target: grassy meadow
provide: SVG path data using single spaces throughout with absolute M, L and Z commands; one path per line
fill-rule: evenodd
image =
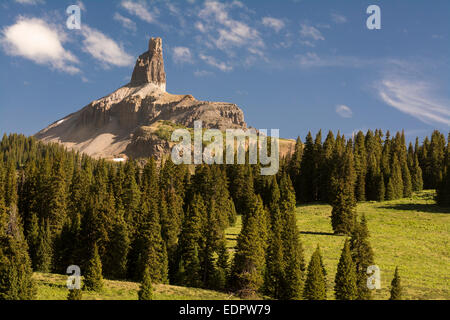
M 390 283 L 396 266 L 399 266 L 405 299 L 450 299 L 450 209 L 437 207 L 434 200 L 434 191 L 424 191 L 416 194 L 411 198 L 385 202 L 366 202 L 358 204 L 358 213 L 366 216 L 370 233 L 370 242 L 374 251 L 376 264 L 381 270 L 381 283 L 382 289 L 376 291 L 374 299 L 388 299 Z M 325 204 L 313 204 L 297 206 L 297 221 L 307 263 L 317 245 L 320 244 L 329 283 L 328 298 L 333 299 L 334 278 L 345 237 L 333 235 L 330 218 L 332 207 Z M 228 230 L 228 247 L 234 247 L 240 228 L 240 219 L 236 226 Z
M 381 281 L 382 289 L 375 292 L 374 299 L 388 299 L 389 289 L 395 267 L 399 266 L 405 299 L 450 299 L 450 210 L 438 207 L 433 199 L 435 191 L 423 191 L 410 198 L 381 203 L 373 202 L 358 203 L 358 214 L 366 214 L 370 235 L 370 240 L 375 256 L 375 263 L 381 268 Z M 321 248 L 329 284 L 328 298 L 333 299 L 333 282 L 345 237 L 333 235 L 330 221 L 331 207 L 325 204 L 312 204 L 297 206 L 297 222 L 307 262 L 318 243 Z M 236 298 L 227 294 L 206 290 L 165 285 L 154 285 L 155 300 L 227 300 Z M 138 283 L 105 280 L 105 290 L 100 293 L 83 293 L 83 299 L 94 300 L 136 300 L 139 287 Z M 66 300 L 67 292 L 65 285 L 67 276 L 35 273 L 35 277 L 38 283 L 38 300 Z M 241 227 L 240 216 L 237 224 L 227 230 L 228 245 L 231 250 L 234 246 Z

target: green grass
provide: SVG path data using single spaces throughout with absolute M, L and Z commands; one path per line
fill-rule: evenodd
M 168 285 L 154 284 L 154 300 L 228 300 L 237 299 L 234 296 L 227 294 L 209 290 L 174 286 Z M 104 288 L 102 292 L 83 292 L 83 300 L 137 300 L 138 296 L 139 284 L 132 282 L 104 280 Z M 34 277 L 37 282 L 38 288 L 37 300 L 67 300 L 68 290 L 66 286 L 67 276 L 52 274 L 35 273 Z
M 433 191 L 425 191 L 414 195 L 412 198 L 380 203 L 374 202 L 366 202 L 358 204 L 358 213 L 366 215 L 371 236 L 370 241 L 375 254 L 375 263 L 381 268 L 381 281 L 382 289 L 375 292 L 374 299 L 388 299 L 389 289 L 395 267 L 399 265 L 405 299 L 450 299 L 450 210 L 436 206 Z M 297 206 L 297 222 L 305 253 L 305 258 L 308 262 L 316 246 L 320 244 L 325 265 L 328 275 L 328 298 L 333 299 L 333 283 L 338 261 L 345 237 L 333 235 L 330 221 L 331 207 L 323 203 Z M 226 300 L 236 298 L 227 294 L 206 290 L 165 285 L 154 285 L 155 300 L 201 300 L 205 299 Z M 137 300 L 138 283 L 105 280 L 105 288 L 102 293 L 83 292 L 83 299 L 92 300 Z M 67 298 L 66 276 L 36 273 L 35 277 L 38 283 L 38 300 L 59 300 Z M 239 216 L 237 224 L 227 230 L 227 244 L 230 249 L 234 248 L 241 228 L 241 220 Z
M 450 210 L 437 207 L 433 199 L 434 191 L 425 191 L 414 195 L 412 198 L 380 203 L 372 202 L 366 202 L 358 204 L 358 213 L 366 215 L 371 236 L 370 241 L 375 254 L 375 263 L 381 268 L 381 281 L 382 289 L 377 291 L 374 296 L 377 299 L 387 299 L 389 295 L 389 287 L 396 266 L 399 266 L 404 290 L 404 299 L 450 299 Z M 329 280 L 329 299 L 333 298 L 333 282 L 345 237 L 333 235 L 330 220 L 331 206 L 323 204 L 313 204 L 297 206 L 297 222 L 305 253 L 305 258 L 308 262 L 316 246 L 320 245 Z M 240 219 L 235 227 L 228 229 L 227 236 L 229 247 L 234 247 L 241 225 Z

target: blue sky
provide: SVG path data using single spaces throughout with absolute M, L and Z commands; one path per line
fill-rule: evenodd
M 347 135 L 355 131 L 379 128 L 393 131 L 405 129 L 408 140 L 427 135 L 436 128 L 446 133 L 450 130 L 450 0 L 400 0 L 392 1 L 278 0 L 224 1 L 182 0 L 178 1 L 34 0 L 11 0 L 0 3 L 0 132 L 16 132 L 32 135 L 54 121 L 80 109 L 93 100 L 108 94 L 129 81 L 136 58 L 146 50 L 149 37 L 163 37 L 168 92 L 179 94 L 189 93 L 202 100 L 234 102 L 244 110 L 248 124 L 259 129 L 279 128 L 281 136 L 289 138 L 304 137 L 308 131 L 339 130 Z M 82 9 L 82 30 L 69 30 L 66 26 L 66 7 L 77 2 Z M 368 30 L 366 8 L 373 3 L 381 7 L 381 30 Z

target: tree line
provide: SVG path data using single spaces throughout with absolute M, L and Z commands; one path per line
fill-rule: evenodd
M 353 293 L 345 297 L 352 299 L 370 297 L 362 286 L 364 269 L 372 262 L 366 222 L 357 218 L 356 202 L 367 200 L 383 201 L 403 197 L 423 188 L 438 188 L 437 200 L 444 205 L 449 203 L 449 148 L 442 134 L 435 132 L 420 145 L 406 147 L 403 132 L 393 138 L 378 131 L 357 134 L 354 142 L 338 134 L 336 138 L 330 132 L 323 143 L 320 131 L 314 141 L 309 133 L 304 144 L 298 139 L 293 155 L 281 160 L 281 168 L 277 176 L 259 176 L 259 165 L 205 165 L 194 167 L 175 165 L 169 160 L 159 165 L 152 159 L 136 161 L 131 160 L 123 164 L 94 159 L 54 144 L 47 145 L 21 135 L 3 136 L 0 146 L 0 298 L 15 299 L 31 299 L 37 291 L 31 277 L 32 271 L 64 273 L 69 265 L 80 265 L 84 278 L 84 285 L 86 290 L 101 290 L 103 277 L 110 279 L 143 281 L 142 297 L 151 297 L 151 283 L 166 283 L 234 292 L 245 298 L 263 294 L 276 299 L 293 299 L 323 297 L 322 287 L 326 288 L 326 275 L 318 247 L 307 268 L 304 259 L 303 250 L 296 222 L 295 210 L 297 202 L 328 201 L 333 207 L 331 222 L 336 233 L 347 234 L 350 238 L 343 251 L 350 251 L 351 259 L 344 259 L 336 277 L 335 297 L 349 285 L 339 279 L 355 279 Z M 236 248 L 228 248 L 224 230 L 236 223 L 238 213 L 242 218 L 242 229 L 238 237 Z M 354 270 L 355 276 L 347 275 L 345 270 Z M 344 262 L 353 262 L 350 268 Z

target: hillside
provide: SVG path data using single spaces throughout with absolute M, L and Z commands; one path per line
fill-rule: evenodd
M 450 249 L 448 241 L 450 233 L 450 209 L 438 208 L 433 199 L 434 191 L 425 191 L 415 194 L 412 198 L 380 203 L 366 202 L 358 204 L 358 212 L 366 214 L 371 234 L 371 244 L 374 250 L 376 263 L 381 268 L 382 289 L 375 294 L 375 299 L 386 299 L 390 296 L 388 289 L 396 265 L 400 267 L 405 294 L 405 299 L 450 299 L 450 294 L 448 274 L 450 274 Z M 297 206 L 297 219 L 307 262 L 318 243 L 321 247 L 328 276 L 328 298 L 333 299 L 333 281 L 344 237 L 334 236 L 329 221 L 331 207 L 323 204 Z M 166 285 L 155 285 L 156 300 L 194 300 L 208 299 L 227 300 L 236 298 L 227 294 L 206 290 Z M 101 293 L 84 293 L 84 299 L 111 300 L 130 300 L 137 299 L 138 283 L 119 281 L 106 281 L 106 290 Z M 38 300 L 66 299 L 65 276 L 36 273 L 35 278 L 38 282 Z M 241 226 L 240 216 L 237 225 L 227 230 L 228 247 L 233 248 Z
M 232 300 L 237 298 L 228 294 L 213 291 L 194 288 L 189 288 L 162 284 L 160 285 L 154 285 L 154 300 Z M 139 284 L 134 282 L 116 281 L 105 280 L 105 288 L 101 293 L 93 292 L 83 292 L 83 300 L 137 300 L 138 296 Z M 37 281 L 38 287 L 38 300 L 66 300 L 68 291 L 66 287 L 66 283 L 67 277 L 63 275 L 35 273 L 33 278 Z
M 448 276 L 450 272 L 450 246 L 449 242 L 450 232 L 450 209 L 437 207 L 433 199 L 435 191 L 424 191 L 416 194 L 411 198 L 382 202 L 364 202 L 358 204 L 358 213 L 366 215 L 370 232 L 370 242 L 375 254 L 375 261 L 381 270 L 382 289 L 374 295 L 376 299 L 389 299 L 389 287 L 396 266 L 400 267 L 405 299 L 450 299 L 450 285 Z M 313 204 L 297 206 L 297 221 L 305 253 L 305 259 L 308 263 L 314 248 L 319 244 L 321 249 L 328 276 L 328 298 L 333 299 L 333 282 L 340 254 L 345 238 L 333 235 L 330 222 L 331 206 L 324 204 Z M 233 247 L 241 226 L 240 218 L 236 227 L 228 229 L 228 247 Z

